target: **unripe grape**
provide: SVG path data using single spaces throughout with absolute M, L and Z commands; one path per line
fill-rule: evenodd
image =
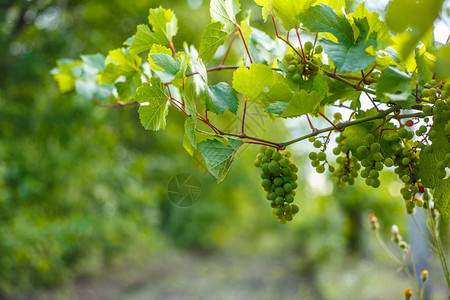
M 269 163 L 268 168 L 269 172 L 273 174 L 277 173 L 280 169 L 279 166 L 280 165 L 276 162 L 273 161 Z
M 335 155 L 339 155 L 341 153 L 340 148 L 337 147 L 333 149 L 333 154 Z
M 290 204 L 285 204 L 284 208 L 284 212 L 291 212 L 292 210 L 292 208 Z
M 282 158 L 282 157 L 281 153 L 277 151 L 278 152 L 273 153 L 272 158 L 273 160 L 278 161 Z
M 321 45 L 317 45 L 315 48 L 315 54 L 321 54 L 323 51 L 323 47 Z
M 281 186 L 283 183 L 283 181 L 281 177 L 276 177 L 273 182 L 274 182 L 275 186 Z
M 293 172 L 292 171 L 290 168 L 286 167 L 283 167 L 285 168 L 282 168 L 282 174 L 285 175 L 289 175 Z
M 270 180 L 271 179 L 263 179 L 261 185 L 265 188 L 269 188 L 272 184 Z
M 373 169 L 369 172 L 369 176 L 371 179 L 375 179 L 379 177 L 379 172 L 377 170 Z
M 398 136 L 401 138 L 406 138 L 408 131 L 404 128 L 400 128 L 398 131 Z
M 329 165 L 329 172 L 331 172 L 331 173 L 335 171 L 335 167 L 331 165 Z
M 275 204 L 279 206 L 283 204 L 285 200 L 283 197 L 279 196 L 278 195 L 275 199 Z
M 288 194 L 287 196 L 286 194 L 285 201 L 288 203 L 292 203 L 294 200 L 294 196 L 292 194 Z
M 290 183 L 291 181 L 291 180 L 290 176 L 282 176 L 283 182 L 284 183 Z
M 317 165 L 316 171 L 319 173 L 323 173 L 325 170 L 325 166 L 323 165 L 319 165 L 318 167 Z
M 288 71 L 292 73 L 296 71 L 297 68 L 296 65 L 291 64 L 291 66 L 290 64 L 287 68 Z
M 296 183 L 295 181 L 291 183 L 292 189 L 295 190 L 298 186 L 297 181 Z M 294 192 L 293 190 L 292 192 Z
M 385 166 L 388 167 L 392 167 L 394 163 L 394 162 L 391 158 L 387 158 L 384 163 L 385 163 Z
M 419 187 L 415 185 L 411 187 L 411 191 L 414 195 L 415 194 L 419 192 Z
M 381 183 L 379 179 L 377 177 L 376 179 L 372 179 L 371 183 L 373 188 L 377 188 L 379 187 Z
M 365 137 L 365 141 L 370 144 L 374 142 L 375 137 L 371 134 L 367 134 Z
M 379 171 L 383 170 L 384 166 L 382 162 L 379 161 L 375 163 L 375 168 L 378 172 Z
M 277 196 L 281 196 L 284 195 L 284 189 L 281 187 L 276 187 L 275 190 L 275 192 Z
M 283 209 L 279 207 L 278 207 L 274 209 L 274 214 L 278 216 L 283 214 Z
M 371 153 L 375 154 L 375 153 L 379 152 L 381 147 L 379 143 L 373 143 L 372 145 L 371 143 L 370 149 Z
M 306 52 L 310 52 L 312 50 L 313 46 L 312 42 L 309 41 L 304 44 L 304 48 Z
M 315 140 L 313 144 L 314 147 L 316 148 L 320 148 L 322 146 L 322 142 L 318 140 Z
M 284 56 L 284 60 L 287 61 L 291 61 L 294 57 L 295 56 L 291 53 L 288 53 Z
M 270 148 L 267 148 L 265 152 L 266 157 L 271 158 L 274 152 L 274 149 Z
M 283 188 L 286 193 L 290 193 L 292 190 L 292 185 L 289 183 L 287 183 L 283 185 Z
M 327 155 L 325 154 L 327 153 L 321 152 L 319 153 L 318 153 L 317 157 L 319 161 L 323 161 L 326 160 Z
M 291 213 L 294 214 L 295 214 L 299 212 L 299 208 L 298 205 L 294 204 L 292 204 L 291 207 Z
M 358 156 L 361 157 L 366 157 L 369 152 L 368 148 L 365 146 L 359 146 L 356 151 Z
M 292 221 L 293 219 L 293 217 L 291 213 L 286 213 L 285 215 L 285 219 L 288 221 Z
M 289 164 L 289 160 L 286 158 L 282 158 L 279 162 L 280 166 L 283 167 L 287 167 Z
M 403 175 L 401 179 L 403 181 L 401 182 L 408 183 L 410 180 L 410 176 L 406 175 Z
M 261 165 L 261 161 L 258 159 L 257 158 L 254 162 L 254 166 L 256 167 L 260 167 Z
M 308 155 L 311 160 L 317 160 L 318 158 L 318 154 L 315 152 L 310 152 L 309 155 Z

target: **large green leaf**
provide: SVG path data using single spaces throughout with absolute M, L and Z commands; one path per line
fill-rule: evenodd
M 207 63 L 211 61 L 219 46 L 221 46 L 229 35 L 230 34 L 223 30 L 223 24 L 220 22 L 213 22 L 207 26 L 205 30 L 202 35 L 200 44 L 199 53 L 199 57 L 202 58 L 205 63 Z
M 106 66 L 104 70 L 99 74 L 99 83 L 111 84 L 115 82 L 118 77 L 122 76 L 128 77 L 132 73 L 139 72 L 142 60 L 139 56 L 131 54 L 125 49 L 120 48 L 110 51 L 108 56 L 105 61 Z
M 440 49 L 437 54 L 436 69 L 436 73 L 442 77 L 443 79 L 448 78 L 450 78 L 450 45 L 447 44 Z
M 397 32 L 403 32 L 407 34 L 399 47 L 399 54 L 405 61 L 409 55 L 413 53 L 412 49 L 415 48 L 422 37 L 432 30 L 434 21 L 438 16 L 444 0 L 419 0 L 415 1 L 405 0 L 392 0 L 387 9 L 386 18 L 386 22 L 392 31 Z M 412 31 L 405 31 L 409 28 Z
M 167 106 L 168 97 L 166 94 L 166 90 L 165 85 L 161 82 L 159 78 L 152 78 L 151 85 L 147 83 L 142 84 L 138 89 L 136 93 L 136 99 L 140 104 L 139 110 L 138 110 L 141 123 L 145 129 L 150 130 L 155 130 L 164 129 L 166 124 L 166 116 L 168 112 L 168 104 Z
M 216 21 L 220 21 L 224 25 L 224 29 L 227 33 L 236 26 L 237 22 L 235 17 L 240 11 L 240 3 L 236 0 L 211 0 L 210 6 L 210 10 L 211 18 Z
M 177 34 L 177 19 L 171 10 L 167 10 L 160 7 L 159 8 L 149 9 L 149 23 L 152 27 L 152 30 L 146 25 L 138 25 L 136 34 L 129 50 L 131 54 L 137 54 L 150 49 L 153 43 L 162 44 L 167 44 L 172 41 L 173 36 Z
M 285 30 L 290 30 L 294 28 L 299 28 L 300 23 L 296 16 L 303 12 L 311 6 L 317 0 L 254 0 L 256 4 L 262 6 L 266 11 L 266 13 L 270 11 L 276 15 L 280 19 Z
M 445 128 L 445 123 L 439 123 L 432 126 L 437 133 L 437 137 L 433 138 L 431 146 L 433 150 L 431 153 L 423 153 L 423 151 L 420 152 L 419 160 L 420 168 L 417 175 L 422 181 L 423 186 L 429 188 L 435 188 L 439 186 L 442 180 L 438 176 L 438 164 L 440 161 L 444 161 L 444 157 L 448 152 L 450 148 L 450 144 L 444 128 Z
M 320 103 L 323 98 L 323 94 L 316 91 L 313 91 L 309 93 L 304 90 L 301 90 L 295 94 L 284 111 L 281 115 L 283 117 L 297 117 L 306 114 L 314 112 L 318 110 Z
M 383 70 L 381 77 L 377 80 L 376 86 L 377 96 L 381 98 L 385 102 L 393 101 L 399 104 L 404 108 L 410 108 L 411 104 L 415 102 L 414 97 L 410 92 L 412 85 L 412 80 L 411 76 L 403 72 L 397 68 L 392 66 L 389 66 Z
M 344 42 L 353 43 L 355 39 L 354 38 L 353 31 L 351 25 L 345 16 L 341 16 L 337 15 L 335 11 L 329 6 L 324 4 L 319 4 L 321 5 L 311 7 L 307 10 L 299 15 L 298 18 L 307 28 L 314 32 L 328 32 L 334 35 L 340 42 Z
M 447 178 L 441 182 L 436 188 L 433 195 L 434 197 L 435 208 L 441 213 L 442 217 L 444 220 L 448 220 L 449 217 L 450 219 L 450 178 Z
M 285 78 L 280 74 L 276 72 L 266 65 L 253 63 L 248 70 L 246 67 L 242 66 L 235 71 L 233 75 L 233 88 L 237 91 L 242 94 L 248 99 L 257 102 L 265 109 L 272 103 L 279 101 L 289 101 L 293 95 L 290 88 L 286 82 Z
M 137 88 L 142 84 L 141 77 L 141 73 L 139 72 L 132 72 L 130 76 L 126 77 L 126 80 L 123 82 L 117 82 L 115 85 L 117 89 L 119 101 L 129 101 L 134 98 Z
M 188 64 L 188 59 L 186 55 L 182 52 L 178 52 L 174 58 L 166 53 L 153 53 L 149 54 L 153 65 L 157 66 L 159 68 L 153 70 L 158 76 L 162 82 L 167 83 L 172 82 L 176 78 L 182 78 L 187 70 Z
M 205 102 L 207 110 L 213 112 L 217 114 L 223 114 L 226 109 L 235 114 L 236 114 L 238 107 L 238 103 L 237 92 L 230 86 L 226 82 L 221 82 L 217 84 L 208 88 L 207 93 L 205 98 Z
M 218 183 L 222 181 L 225 177 L 232 163 L 238 148 L 242 145 L 242 141 L 239 140 L 229 139 L 229 145 L 226 145 L 221 142 L 217 140 L 208 140 L 201 142 L 198 146 L 200 147 L 202 156 L 204 157 L 207 167 L 210 173 L 217 179 Z

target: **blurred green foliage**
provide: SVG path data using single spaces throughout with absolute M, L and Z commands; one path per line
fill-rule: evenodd
M 297 197 L 303 211 L 291 226 L 281 226 L 270 216 L 268 204 L 262 191 L 258 171 L 251 163 L 258 150 L 250 146 L 239 155 L 224 183 L 217 185 L 200 164 L 190 158 L 182 147 L 183 115 L 175 110 L 170 114 L 166 132 L 149 133 L 142 128 L 135 108 L 105 109 L 71 94 L 60 95 L 50 73 L 57 59 L 63 57 L 77 58 L 79 54 L 105 53 L 118 46 L 134 33 L 136 25 L 146 22 L 149 7 L 160 6 L 160 1 L 79 0 L 69 1 L 16 1 L 2 2 L 0 15 L 0 107 L 0 294 L 14 294 L 42 287 L 51 287 L 80 275 L 95 273 L 106 265 L 119 261 L 130 251 L 140 251 L 146 255 L 156 253 L 165 247 L 174 247 L 254 253 L 262 249 L 283 252 L 286 248 L 303 258 L 301 266 L 307 270 L 353 251 L 359 253 L 366 240 L 364 233 L 367 211 L 375 211 L 386 224 L 398 222 L 402 212 L 400 199 L 393 199 L 387 190 L 376 192 L 360 187 L 344 190 L 337 189 L 327 196 L 317 195 L 306 187 L 306 172 L 300 176 L 301 187 Z M 179 32 L 174 45 L 180 49 L 184 40 L 198 46 L 202 30 L 210 21 L 208 3 L 192 10 L 184 0 L 166 2 L 165 6 L 173 9 L 179 20 Z M 203 191 L 200 201 L 193 207 L 183 209 L 170 205 L 165 189 L 171 177 L 181 172 L 191 172 L 201 180 Z M 281 131 L 282 125 L 261 127 L 255 119 L 252 129 L 280 138 L 288 134 Z M 228 71 L 212 75 L 212 80 L 229 80 Z M 221 126 L 233 125 L 236 120 L 230 116 Z M 302 157 L 294 155 L 294 159 L 302 168 Z M 250 7 L 250 1 L 243 2 L 243 11 Z M 259 18 L 259 9 L 252 13 Z M 264 26 L 259 20 L 255 27 Z

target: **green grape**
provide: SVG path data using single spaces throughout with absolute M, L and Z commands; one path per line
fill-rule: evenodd
M 268 198 L 273 201 L 274 200 L 275 200 L 277 196 L 276 193 L 272 192 L 270 193 Z
M 406 137 L 408 133 L 408 131 L 404 128 L 400 128 L 398 131 L 398 136 L 401 138 L 406 138 Z
M 283 185 L 283 188 L 286 193 L 288 193 L 292 191 L 292 185 L 289 183 L 287 183 Z
M 270 187 L 272 183 L 271 183 L 270 179 L 263 179 L 261 184 L 264 188 L 268 188 Z
M 268 168 L 269 164 L 270 163 L 264 163 L 262 166 L 262 171 L 267 174 L 270 174 L 270 172 Z
M 326 153 L 322 152 L 318 153 L 317 157 L 319 161 L 325 161 L 327 156 Z
M 318 158 L 318 154 L 315 152 L 310 152 L 309 155 L 308 155 L 311 160 L 317 160 Z
M 283 213 L 283 209 L 279 207 L 278 207 L 274 209 L 274 214 L 279 216 L 280 215 L 284 214 Z
M 282 158 L 279 162 L 280 166 L 283 167 L 287 167 L 289 164 L 289 160 L 286 158 Z
M 288 66 L 287 69 L 288 71 L 292 73 L 296 71 L 297 67 L 297 66 L 292 64 Z
M 329 165 L 329 172 L 333 173 L 335 171 L 335 167 L 331 165 Z
M 275 174 L 276 173 L 280 170 L 279 165 L 277 162 L 271 161 L 273 162 L 270 162 L 268 166 L 268 170 L 269 170 L 271 174 Z
M 408 183 L 410 180 L 410 176 L 406 175 L 403 175 L 401 179 L 403 181 L 401 182 Z
M 299 208 L 298 205 L 294 204 L 292 204 L 291 207 L 291 213 L 294 214 L 295 214 L 299 212 Z
M 281 186 L 283 183 L 283 181 L 281 177 L 276 177 L 273 181 L 276 187 L 277 186 Z
M 279 206 L 283 204 L 285 200 L 283 197 L 279 196 L 278 195 L 275 199 L 275 204 Z
M 361 161 L 361 165 L 364 167 L 368 167 L 371 163 L 368 159 L 364 159 L 362 160 Z
M 284 60 L 287 61 L 291 61 L 294 57 L 295 56 L 291 53 L 288 53 L 284 56 Z
M 291 183 L 292 189 L 294 190 L 298 187 L 298 183 L 294 181 L 294 182 Z
M 369 175 L 369 170 L 367 169 L 365 169 L 360 172 L 362 173 L 360 173 L 362 178 L 367 178 Z
M 285 168 L 282 168 L 282 174 L 285 175 L 289 175 L 293 172 L 292 171 L 290 168 L 286 167 L 283 167 Z
M 429 91 L 429 95 L 431 96 L 435 96 L 437 92 L 438 91 L 434 88 L 430 88 Z
M 365 146 L 359 146 L 356 151 L 358 156 L 361 157 L 366 157 L 369 152 L 368 148 Z
M 263 172 L 262 172 L 260 177 L 262 178 L 260 179 L 270 179 L 270 174 Z
M 313 46 L 312 42 L 309 41 L 304 44 L 304 48 L 306 52 L 310 52 L 312 50 Z
M 376 179 L 372 179 L 371 184 L 373 188 L 377 188 L 379 187 L 381 183 L 379 179 L 377 177 Z
M 313 144 L 314 147 L 316 148 L 320 148 L 322 146 L 322 142 L 318 140 L 315 140 Z
M 415 194 L 419 192 L 419 187 L 415 185 L 411 187 L 411 191 L 414 195 Z
M 371 143 L 370 150 L 373 155 L 374 154 L 380 151 L 381 147 L 379 143 L 373 143 L 372 145 Z
M 339 155 L 341 153 L 340 148 L 337 147 L 333 149 L 333 154 L 335 155 Z
M 323 173 L 325 170 L 325 166 L 324 165 L 320 165 L 316 167 L 316 171 L 319 173 Z
M 299 82 L 301 79 L 301 75 L 297 73 L 293 75 L 292 79 L 297 82 Z
M 291 180 L 290 176 L 282 176 L 283 183 L 290 183 L 291 181 Z
M 315 47 L 315 51 L 314 49 L 315 54 L 321 54 L 323 51 L 323 47 L 321 45 L 318 45 Z
M 450 82 L 449 82 L 444 85 L 444 89 L 445 91 L 449 91 L 450 93 Z
M 410 161 L 408 157 L 404 157 L 401 162 L 403 165 L 409 165 Z
M 279 196 L 283 196 L 284 194 L 284 189 L 281 187 L 276 187 L 275 190 L 276 195 Z
M 392 167 L 394 165 L 394 161 L 390 158 L 387 158 L 384 163 L 386 167 Z
M 288 221 L 292 221 L 293 219 L 293 217 L 291 213 L 286 213 L 285 215 L 285 219 Z
M 375 168 L 378 172 L 379 171 L 383 170 L 384 166 L 382 162 L 379 161 L 375 163 Z
M 338 120 L 342 119 L 342 117 L 341 113 L 337 112 L 336 112 L 333 117 L 334 117 L 334 119 Z
M 375 179 L 379 177 L 379 172 L 377 170 L 373 169 L 369 172 L 369 176 L 371 179 Z
M 316 139 L 314 136 L 312 136 L 308 138 L 309 142 L 313 143 Z
M 273 153 L 272 158 L 273 160 L 278 161 L 282 158 L 282 157 L 281 153 L 277 151 L 278 152 Z
M 254 166 L 256 167 L 260 167 L 261 165 L 261 161 L 258 159 L 257 158 L 254 162 Z
M 271 158 L 274 152 L 274 149 L 270 148 L 267 148 L 265 152 L 266 157 Z
M 288 203 L 292 203 L 294 200 L 294 196 L 292 194 L 288 194 L 287 196 L 286 194 L 285 201 Z
M 375 153 L 372 157 L 374 161 L 381 161 L 383 157 L 381 153 L 380 152 L 376 152 L 378 153 Z

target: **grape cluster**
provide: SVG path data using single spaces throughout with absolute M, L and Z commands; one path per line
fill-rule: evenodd
M 308 75 L 312 71 L 317 71 L 317 66 L 323 66 L 322 59 L 318 56 L 322 53 L 323 49 L 321 45 L 317 45 L 314 49 L 314 55 L 313 52 L 313 44 L 310 42 L 305 42 L 303 50 L 307 61 L 311 61 L 312 65 L 305 64 L 304 60 L 296 53 L 287 53 L 284 57 L 284 63 L 286 67 L 288 77 L 296 82 L 300 82 L 303 80 L 302 75 Z M 300 49 L 299 53 L 302 51 Z
M 344 187 L 354 184 L 361 166 L 355 156 L 350 156 L 350 151 L 344 142 L 345 140 L 345 136 L 341 135 L 335 139 L 339 146 L 333 149 L 333 154 L 337 155 L 336 162 L 339 166 L 336 168 L 330 166 L 330 171 L 334 177 L 337 177 L 334 181 L 337 186 Z M 335 120 L 341 117 L 335 115 Z M 337 156 L 342 153 L 345 155 Z
M 261 176 L 262 181 L 261 184 L 265 191 L 267 192 L 266 197 L 271 203 L 272 208 L 271 213 L 278 218 L 279 223 L 284 224 L 292 220 L 295 215 L 299 211 L 299 207 L 295 204 L 293 204 L 296 189 L 298 185 L 296 181 L 298 178 L 297 174 L 298 169 L 296 165 L 289 161 L 290 153 L 289 151 L 282 152 L 263 146 L 254 163 L 255 167 L 260 167 L 262 171 Z
M 365 178 L 365 183 L 369 186 L 376 188 L 380 186 L 379 173 L 384 167 L 383 161 L 385 161 L 383 156 L 380 151 L 381 147 L 379 143 L 375 141 L 375 136 L 369 132 L 364 138 L 365 144 L 358 147 L 356 151 L 357 152 L 357 156 L 361 158 L 361 164 L 364 168 L 361 172 L 361 177 Z M 392 166 L 391 160 L 389 157 L 387 160 L 387 164 Z

